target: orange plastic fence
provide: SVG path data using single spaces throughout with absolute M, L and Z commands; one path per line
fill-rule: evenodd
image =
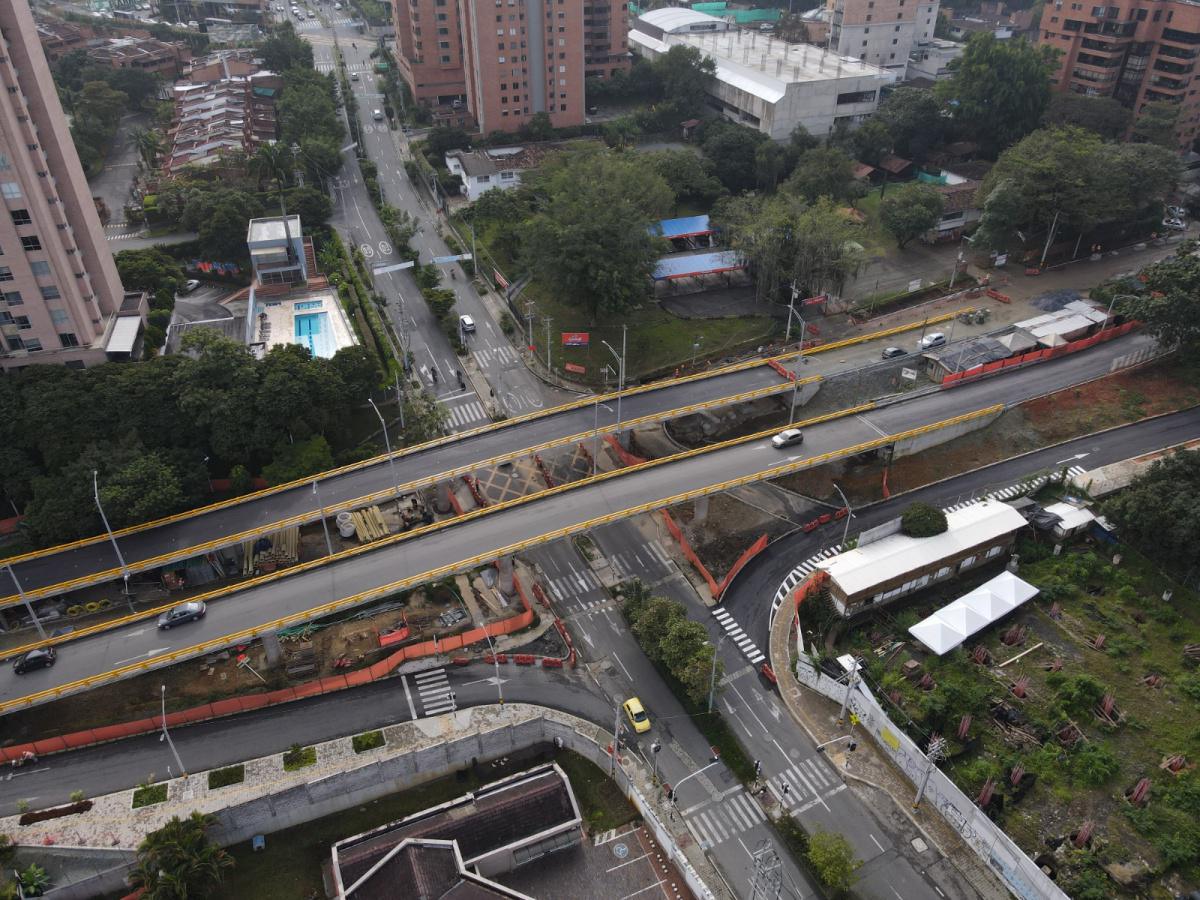
M 714 600 L 719 597 L 721 589 L 713 577 L 693 549 L 685 536 L 666 509 L 661 511 L 668 529 L 679 545 L 684 555 L 705 580 L 709 587 Z
M 786 380 L 791 381 L 797 380 L 795 374 L 788 370 L 777 361 L 773 359 L 769 359 L 768 364 L 779 374 Z
M 763 534 L 737 559 L 721 583 L 718 593 L 714 598 L 721 598 L 735 577 L 747 563 L 767 546 L 769 539 L 768 534 Z
M 624 465 L 629 466 L 639 465 L 648 461 L 627 451 L 613 435 L 607 435 L 603 438 L 610 446 Z
M 523 611 L 507 619 L 437 641 L 427 641 L 403 647 L 368 668 L 323 678 L 293 687 L 217 701 L 168 714 L 166 720 L 168 727 L 177 727 L 254 710 L 363 685 L 388 676 L 392 670 L 404 662 L 441 653 L 449 653 L 480 641 L 526 628 L 533 623 L 534 610 L 518 577 L 514 574 L 514 585 L 523 606 Z M 69 734 L 23 744 L 0 748 L 0 762 L 9 762 L 31 752 L 41 756 L 118 740 L 159 730 L 162 726 L 161 715 L 129 722 L 83 730 Z
M 1078 352 L 1127 334 L 1142 323 L 1135 321 L 1131 321 L 1118 326 L 1106 329 L 1094 335 L 1053 348 L 1031 351 L 1022 355 L 974 367 L 965 371 L 947 375 L 942 382 L 942 386 L 951 386 L 1005 368 L 1033 363 Z
M 822 586 L 829 577 L 827 572 L 823 569 L 816 569 L 810 574 L 808 578 L 797 587 L 793 593 L 793 597 L 797 610 L 801 603 Z

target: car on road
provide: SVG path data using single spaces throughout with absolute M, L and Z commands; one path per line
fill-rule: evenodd
M 356 82 L 360 80 L 359 73 L 353 71 L 350 75 L 350 80 Z
M 636 696 L 624 701 L 623 708 L 631 726 L 636 733 L 645 733 L 651 729 L 651 721 L 640 700 Z
M 206 604 L 201 601 L 187 601 L 173 607 L 159 616 L 157 622 L 158 629 L 168 630 L 172 627 L 201 619 L 206 615 Z
M 188 279 L 179 293 L 184 294 L 190 294 L 200 287 L 200 281 L 196 279 Z
M 1186 229 L 1186 224 L 1179 218 L 1166 217 L 1161 221 L 1164 227 L 1170 230 L 1182 231 Z
M 900 357 L 908 355 L 908 351 L 902 348 L 894 346 L 886 347 L 882 352 L 882 359 L 886 360 Z
M 381 121 L 385 118 L 382 110 L 378 109 L 373 109 L 372 116 L 375 121 Z
M 794 428 L 790 428 L 774 436 L 771 441 L 774 447 L 781 449 L 803 443 L 803 433 L 801 429 Z
M 940 332 L 933 332 L 926 335 L 920 339 L 919 346 L 920 350 L 926 350 L 945 345 L 947 341 L 945 334 Z
M 463 333 L 474 333 L 476 330 L 476 325 L 472 316 L 468 315 L 460 315 L 460 328 Z
M 45 647 L 31 650 L 20 656 L 14 661 L 13 668 L 15 674 L 22 674 L 39 669 L 53 666 L 56 660 L 56 650 L 52 647 Z

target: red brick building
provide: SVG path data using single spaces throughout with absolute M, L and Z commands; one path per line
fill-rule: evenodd
M 1088 95 L 1113 97 L 1140 116 L 1148 102 L 1163 101 L 1179 104 L 1180 113 L 1176 132 L 1181 150 L 1191 146 L 1200 128 L 1200 100 L 1194 87 L 1196 61 L 1200 53 L 1200 5 L 1180 0 L 1111 0 L 1113 5 L 1095 5 L 1087 0 L 1053 0 L 1045 5 L 1041 20 L 1040 41 L 1062 52 L 1054 79 L 1055 89 Z

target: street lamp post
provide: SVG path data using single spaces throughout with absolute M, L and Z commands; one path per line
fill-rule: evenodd
M 332 556 L 334 552 L 332 546 L 328 525 L 320 493 L 318 480 L 314 479 L 312 483 L 313 493 L 316 497 L 328 555 Z
M 401 503 L 400 490 L 395 468 L 395 463 L 390 444 L 387 427 L 385 420 L 373 399 L 369 397 L 368 401 L 370 405 L 375 412 L 380 421 L 385 441 L 385 446 L 388 457 L 389 469 L 391 475 L 396 496 L 397 514 L 399 516 L 401 512 Z
M 122 572 L 124 587 L 124 593 L 131 610 L 134 611 L 129 584 L 130 573 L 102 506 L 98 489 L 98 470 L 93 470 L 94 499 L 105 529 L 113 548 Z
M 209 456 L 206 456 L 202 459 L 206 469 L 206 474 L 209 494 L 212 495 L 213 491 L 211 473 L 208 468 Z
M 652 753 L 653 781 L 656 785 L 658 781 L 658 775 L 657 764 L 658 755 L 662 748 L 662 743 L 656 740 L 651 744 L 650 749 Z
M 691 366 L 694 370 L 697 355 L 702 343 L 703 337 L 701 334 L 692 344 L 693 356 L 692 354 Z
M 164 683 L 161 687 L 161 717 L 162 737 L 160 740 L 165 739 L 174 757 L 176 763 L 182 776 L 186 776 L 187 773 L 167 728 L 165 708 L 165 694 L 166 688 Z
M 614 356 L 618 364 L 618 383 L 617 406 L 616 429 L 619 441 L 620 435 L 622 394 L 625 382 L 625 361 L 627 326 L 623 325 L 622 350 L 620 354 L 605 340 L 600 341 Z
M 715 680 L 717 664 L 720 649 L 724 642 L 726 635 L 722 635 L 719 640 L 714 652 L 710 674 L 710 684 L 707 709 L 710 714 L 713 710 L 715 691 Z
M 852 516 L 851 509 L 847 499 L 842 490 L 835 482 L 833 485 L 840 495 L 847 513 L 846 516 L 846 523 L 844 529 L 842 542 L 841 543 L 844 549 L 848 536 L 848 530 Z
M 504 706 L 504 701 L 502 691 L 502 680 L 500 676 L 499 664 L 493 641 L 485 626 L 480 626 L 488 643 L 489 649 L 492 656 L 495 669 L 495 678 L 498 695 L 498 701 L 499 705 Z M 471 613 L 470 609 L 466 606 L 465 599 L 455 591 L 458 600 L 470 618 Z
M 5 564 L 7 569 L 22 603 L 25 607 L 30 615 L 38 633 L 40 640 L 46 640 L 47 636 L 42 625 L 35 612 L 30 602 L 24 593 L 11 564 Z

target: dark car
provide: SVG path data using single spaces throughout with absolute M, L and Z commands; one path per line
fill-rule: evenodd
M 177 605 L 158 617 L 157 624 L 159 629 L 166 630 L 174 626 L 201 619 L 206 615 L 206 604 L 201 601 L 189 601 Z
M 56 652 L 52 646 L 31 650 L 16 659 L 13 665 L 13 669 L 16 674 L 21 674 L 43 668 L 53 666 L 56 660 Z
M 900 357 L 908 355 L 908 352 L 904 349 L 899 347 L 891 346 L 886 348 L 882 352 L 882 359 L 886 360 Z

